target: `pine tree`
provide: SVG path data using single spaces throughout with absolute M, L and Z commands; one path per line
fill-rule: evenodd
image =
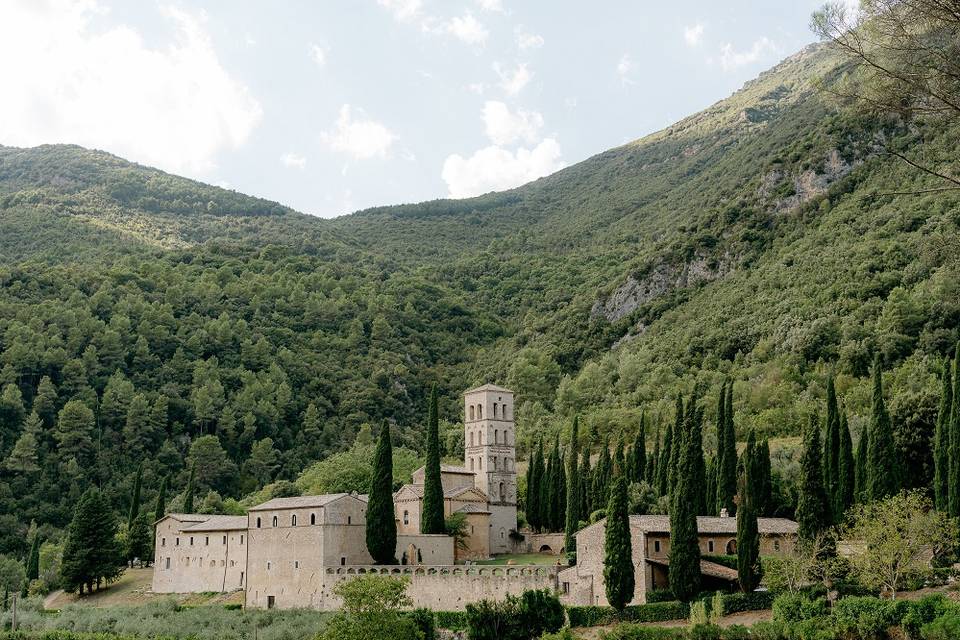
M 580 474 L 578 468 L 579 457 L 578 444 L 578 417 L 575 415 L 571 427 L 571 434 L 569 451 L 567 453 L 567 470 L 565 522 L 565 549 L 567 553 L 576 553 L 576 540 L 575 535 L 578 529 L 580 518 L 580 493 L 579 482 Z
M 867 495 L 869 501 L 876 501 L 896 494 L 900 489 L 898 461 L 896 455 L 891 422 L 884 400 L 879 355 L 874 359 L 873 384 L 873 399 L 868 453 L 866 467 Z M 960 515 L 960 502 L 958 502 L 958 515 Z M 958 459 L 958 469 L 960 469 L 960 459 Z
M 718 509 L 727 509 L 728 515 L 733 516 L 736 512 L 736 505 L 735 498 L 737 490 L 737 466 L 736 435 L 733 417 L 733 385 L 730 381 L 726 386 L 726 395 L 723 405 L 723 451 L 719 454 L 718 469 L 717 494 L 718 498 Z
M 79 500 L 72 520 L 68 528 L 67 539 L 64 546 L 61 570 L 61 577 L 64 588 L 70 591 L 78 590 L 82 595 L 84 589 L 91 592 L 94 585 L 99 585 L 103 580 L 110 582 L 120 575 L 123 564 L 116 540 L 117 527 L 113 512 L 108 503 L 97 489 L 91 488 L 86 491 Z
M 607 515 L 605 528 L 604 565 L 603 573 L 605 585 L 605 594 L 610 605 L 618 611 L 622 611 L 633 598 L 635 586 L 635 579 L 632 555 L 632 547 L 628 508 L 626 479 L 621 475 L 614 479 L 606 511 Z
M 539 497 L 540 489 L 540 476 L 542 473 L 542 459 L 538 459 L 538 455 L 542 457 L 542 439 L 539 444 L 538 449 L 533 451 L 529 461 L 526 476 L 526 490 L 524 503 L 527 522 L 533 531 L 539 531 L 540 527 Z M 540 468 L 541 474 L 538 476 L 538 463 Z
M 823 454 L 825 487 L 831 503 L 831 523 L 839 522 L 842 512 L 840 493 L 840 420 L 833 373 L 831 371 L 827 381 L 827 400 L 826 427 L 823 445 Z
M 829 526 L 830 514 L 830 505 L 823 481 L 823 472 L 821 458 L 822 450 L 820 442 L 818 420 L 812 415 L 804 437 L 804 450 L 800 461 L 801 473 L 796 518 L 799 525 L 799 538 L 806 540 L 812 540 Z
M 839 511 L 836 515 L 841 518 L 851 506 L 854 500 L 855 480 L 855 466 L 852 441 L 845 409 L 840 411 L 840 446 L 838 460 L 838 475 L 839 479 L 838 490 L 838 501 Z
M 188 481 L 185 492 L 183 507 L 184 513 L 192 513 L 194 508 L 196 465 L 195 463 L 191 465 Z
M 692 424 L 682 426 L 678 438 L 678 428 L 674 430 L 674 450 L 679 452 L 675 466 L 675 485 L 671 493 L 669 575 L 670 587 L 676 599 L 686 602 L 692 600 L 700 590 L 700 555 L 696 508 L 697 504 L 696 493 L 702 492 L 702 488 L 695 485 L 695 443 L 693 438 L 685 437 L 684 432 L 691 432 L 695 427 L 692 422 L 702 416 L 696 405 L 695 397 L 691 397 L 687 406 L 687 420 Z M 678 407 L 683 406 L 680 401 Z
M 591 451 L 591 446 L 589 445 L 583 449 L 579 472 L 580 474 L 579 484 L 580 490 L 580 505 L 579 512 L 581 520 L 588 521 L 593 508 L 591 502 L 592 488 L 591 483 L 592 477 L 592 473 L 590 457 Z
M 952 404 L 950 423 L 948 462 L 949 466 L 948 481 L 948 514 L 951 518 L 960 516 L 960 343 L 957 344 L 953 367 L 953 381 Z
M 642 412 L 640 422 L 639 430 L 635 439 L 632 450 L 633 460 L 633 467 L 632 471 L 631 482 L 640 483 L 644 481 L 646 469 L 646 421 L 645 412 Z
M 168 477 L 164 476 L 156 499 L 154 513 L 154 522 L 156 522 L 163 518 L 166 513 L 166 495 L 168 487 Z
M 941 396 L 936 425 L 934 444 L 934 464 L 935 468 L 934 481 L 934 487 L 935 505 L 938 510 L 947 511 L 949 504 L 949 463 L 951 420 L 953 397 L 951 366 L 949 359 L 945 359 L 943 367 Z
M 373 464 L 373 474 L 370 485 L 366 518 L 366 542 L 368 550 L 375 564 L 396 564 L 395 554 L 397 541 L 396 523 L 393 500 L 393 468 L 391 436 L 389 423 L 384 421 L 377 444 Z
M 6 468 L 11 471 L 17 473 L 31 474 L 40 470 L 38 449 L 42 436 L 42 421 L 38 414 L 34 411 L 27 417 L 24 429 L 15 443 L 6 461 Z
M 41 379 L 34 397 L 32 406 L 32 410 L 38 414 L 47 426 L 52 426 L 56 415 L 56 408 L 58 400 L 57 388 L 53 383 L 50 377 L 45 375 Z
M 667 495 L 669 487 L 669 462 L 672 454 L 673 426 L 668 423 L 663 440 L 663 445 L 660 451 L 660 456 L 658 459 L 656 471 L 656 485 L 657 493 L 661 496 Z
M 861 431 L 860 438 L 858 442 L 855 460 L 854 477 L 855 488 L 854 497 L 855 501 L 861 503 L 867 501 L 867 463 L 869 444 L 869 429 L 865 427 Z
M 446 532 L 444 519 L 443 494 L 440 466 L 438 400 L 436 384 L 431 391 L 429 404 L 425 471 L 421 521 L 421 533 L 428 534 L 441 534 Z
M 758 587 L 762 573 L 759 552 L 759 537 L 756 502 L 759 477 L 757 476 L 762 464 L 760 460 L 761 451 L 756 443 L 753 431 L 749 431 L 745 453 L 745 461 L 739 482 L 739 502 L 737 516 L 737 534 L 736 538 L 738 575 L 741 591 L 752 592 Z
M 139 516 L 141 504 L 141 489 L 143 470 L 143 463 L 141 462 L 138 466 L 132 491 L 127 523 L 128 532 L 132 528 L 134 520 Z

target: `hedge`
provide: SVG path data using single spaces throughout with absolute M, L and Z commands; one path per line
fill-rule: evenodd
M 435 611 L 434 615 L 437 627 L 453 631 L 461 631 L 466 630 L 467 626 L 466 611 Z
M 619 621 L 636 622 L 660 622 L 687 618 L 689 614 L 689 604 L 675 601 L 630 606 L 626 607 L 622 613 L 618 614 L 612 607 L 598 606 L 576 606 L 566 608 L 571 627 L 588 627 L 614 623 Z
M 724 615 L 741 612 L 767 609 L 771 608 L 775 598 L 775 594 L 769 591 L 756 591 L 747 593 L 729 593 L 722 596 Z

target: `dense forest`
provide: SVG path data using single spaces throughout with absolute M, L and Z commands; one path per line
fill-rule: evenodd
M 925 192 L 937 179 L 882 151 L 885 147 L 955 166 L 956 126 L 942 120 L 866 114 L 827 91 L 854 73 L 850 63 L 825 46 L 808 46 L 729 98 L 669 128 L 507 193 L 370 210 L 325 222 L 276 204 L 181 178 L 72 145 L 0 151 L 0 555 L 27 556 L 32 522 L 45 540 L 58 541 L 85 489 L 99 485 L 112 508 L 125 515 L 140 463 L 145 506 L 169 477 L 171 508 L 180 506 L 193 469 L 198 509 L 226 512 L 281 491 L 363 490 L 369 482 L 373 440 L 385 419 L 393 425 L 396 481 L 423 459 L 428 390 L 439 386 L 442 453 L 459 457 L 460 391 L 477 382 L 499 382 L 517 391 L 519 457 L 528 458 L 540 440 L 567 446 L 569 420 L 579 414 L 582 449 L 601 454 L 601 442 L 634 441 L 645 413 L 646 451 L 652 452 L 673 419 L 675 397 L 695 393 L 707 407 L 728 392 L 738 429 L 769 440 L 782 501 L 778 512 L 792 514 L 800 468 L 798 438 L 812 414 L 822 411 L 831 372 L 856 444 L 871 414 L 871 363 L 878 356 L 897 445 L 932 477 L 931 451 L 943 364 L 960 336 L 960 191 Z M 717 450 L 717 431 L 708 413 L 703 436 L 708 452 Z

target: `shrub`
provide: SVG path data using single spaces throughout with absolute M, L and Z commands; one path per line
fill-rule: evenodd
M 462 631 L 467 629 L 466 613 L 462 611 L 435 611 L 434 615 L 437 627 L 443 629 L 454 631 Z
M 414 622 L 418 630 L 422 635 L 422 640 L 435 640 L 436 636 L 435 619 L 432 611 L 425 608 L 417 608 L 407 614 L 407 617 Z
M 538 638 L 545 632 L 557 632 L 564 624 L 564 610 L 556 595 L 547 590 L 527 590 L 519 597 L 508 595 L 504 601 L 494 601 L 484 600 L 466 607 L 466 626 L 470 640 L 526 640 L 532 638 Z
M 688 635 L 691 640 L 723 640 L 725 637 L 720 627 L 712 624 L 694 624 L 690 630 Z
M 642 626 L 635 624 L 627 623 L 618 625 L 609 631 L 602 634 L 601 637 L 604 640 L 679 640 L 685 638 L 687 634 L 681 630 L 658 627 L 650 627 Z
M 626 622 L 659 622 L 684 619 L 688 617 L 690 612 L 689 604 L 677 601 L 670 601 L 630 606 L 626 607 L 622 613 L 618 614 L 612 607 L 594 606 L 587 606 L 567 607 L 567 613 L 572 627 L 588 627 L 614 623 L 619 621 Z
M 909 608 L 909 603 L 901 601 L 887 601 L 874 597 L 849 597 L 837 601 L 833 608 L 833 617 L 836 628 L 840 633 L 849 634 L 856 634 L 865 640 L 879 639 L 884 637 L 887 629 L 898 624 Z
M 655 589 L 646 593 L 646 601 L 648 604 L 653 603 L 673 601 L 674 599 L 674 595 L 670 589 Z
M 960 614 L 956 613 L 950 612 L 921 627 L 920 632 L 920 637 L 924 640 L 954 640 L 960 637 Z
M 775 593 L 768 591 L 755 591 L 746 593 L 735 593 L 723 594 L 721 598 L 723 605 L 723 614 L 727 615 L 740 612 L 767 609 L 771 608 L 776 597 Z
M 805 594 L 797 593 L 785 593 L 776 597 L 772 604 L 773 616 L 774 621 L 789 623 L 796 622 L 812 618 L 824 616 L 827 612 L 825 599 L 819 598 L 812 599 Z

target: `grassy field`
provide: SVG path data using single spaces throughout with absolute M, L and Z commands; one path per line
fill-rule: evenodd
M 510 554 L 498 556 L 492 559 L 483 561 L 475 561 L 475 564 L 482 565 L 505 565 L 509 564 L 518 565 L 553 565 L 564 560 L 562 557 L 557 555 L 533 553 L 527 554 Z
M 57 610 L 76 604 L 91 607 L 136 606 L 150 603 L 162 599 L 175 599 L 178 604 L 193 606 L 206 605 L 243 604 L 243 595 L 240 591 L 223 594 L 154 594 L 150 591 L 153 572 L 152 567 L 143 569 L 127 569 L 118 581 L 95 593 L 81 597 L 76 594 L 58 591 L 51 594 L 43 601 L 46 609 Z

